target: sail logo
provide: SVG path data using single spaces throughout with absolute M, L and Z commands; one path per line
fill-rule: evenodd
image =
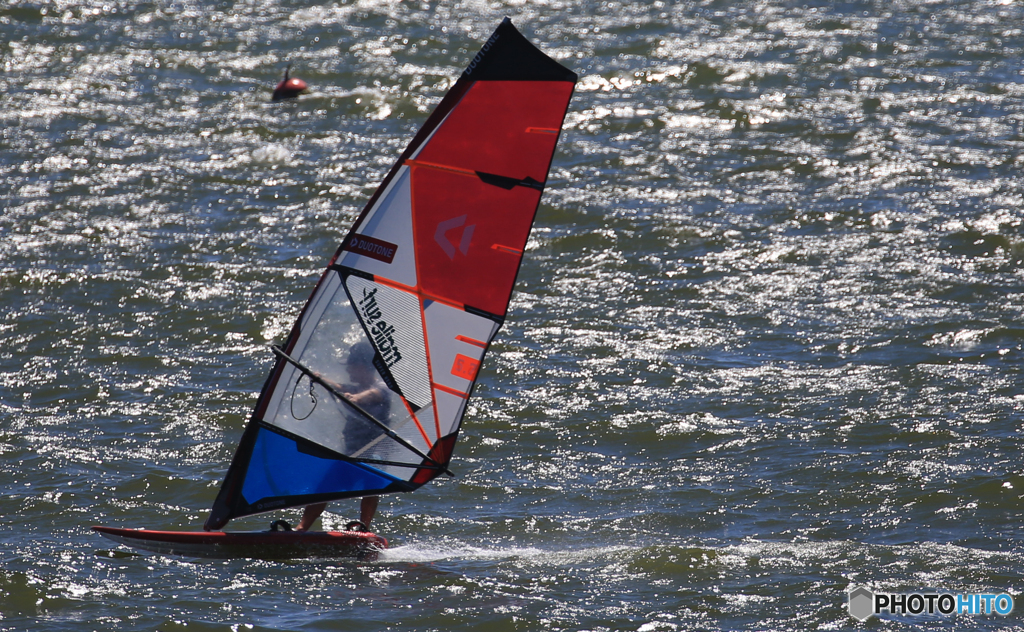
M 464 76 L 469 76 L 480 62 L 487 51 L 492 47 L 499 37 L 497 30 L 487 41 L 471 62 L 464 72 Z
M 893 615 L 920 615 L 924 614 L 949 616 L 955 614 L 997 614 L 1003 616 L 1009 615 L 1014 609 L 1014 598 L 1006 593 L 992 594 L 910 593 L 874 593 L 866 587 L 860 586 L 848 592 L 848 609 L 850 616 L 860 621 L 885 613 Z
M 403 358 L 399 350 L 394 335 L 396 330 L 394 326 L 387 323 L 383 318 L 383 313 L 377 301 L 377 293 L 379 288 L 375 287 L 371 290 L 363 289 L 361 298 L 358 302 L 369 333 L 380 356 L 388 369 L 389 369 Z
M 353 233 L 344 246 L 344 249 L 351 252 L 390 264 L 393 260 L 398 246 L 394 244 L 371 237 Z
M 465 256 L 468 252 L 476 224 L 464 226 L 468 216 L 463 215 L 458 217 L 443 221 L 438 224 L 434 235 L 435 241 L 442 249 L 450 260 L 454 260 L 456 253 L 456 247 L 453 241 L 449 237 L 449 233 L 457 232 L 457 229 L 462 228 L 461 235 L 458 240 L 458 252 Z

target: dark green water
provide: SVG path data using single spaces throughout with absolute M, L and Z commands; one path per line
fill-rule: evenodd
M 591 630 L 1020 629 L 1023 603 L 1010 616 L 884 617 L 860 625 L 846 613 L 846 591 L 861 584 L 879 591 L 1006 592 L 1018 598 L 1024 589 L 1021 428 L 1024 423 L 1024 179 L 1024 10 L 1019 2 L 493 2 L 138 2 L 81 0 L 53 3 L 7 0 L 0 8 L 0 299 L 0 630 Z M 331 254 L 395 157 L 504 15 L 581 78 L 504 330 L 489 354 L 453 465 L 458 477 L 383 500 L 377 528 L 394 547 L 377 563 L 208 561 L 132 555 L 90 532 L 91 524 L 190 529 L 201 526 L 272 359 L 267 345 L 282 339 Z M 270 91 L 288 61 L 313 90 L 293 103 L 269 104 Z M 324 525 L 337 528 L 357 512 L 354 501 L 333 505 Z M 260 528 L 291 511 L 234 522 L 236 528 Z

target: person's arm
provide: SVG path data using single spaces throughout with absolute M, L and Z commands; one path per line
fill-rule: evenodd
M 355 403 L 364 406 L 375 404 L 384 400 L 384 394 L 380 388 L 370 388 L 358 393 L 346 393 L 349 399 Z

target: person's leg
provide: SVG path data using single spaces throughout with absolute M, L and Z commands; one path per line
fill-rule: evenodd
M 379 501 L 379 496 L 367 496 L 362 498 L 361 505 L 361 522 L 368 527 L 370 524 L 375 514 Z
M 306 507 L 299 524 L 296 529 L 298 531 L 308 531 L 313 525 L 317 519 L 325 509 L 328 503 L 324 502 L 310 505 Z

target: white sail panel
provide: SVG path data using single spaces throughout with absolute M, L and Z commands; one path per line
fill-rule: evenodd
M 294 386 L 302 374 L 294 365 L 285 362 L 275 388 L 270 394 L 263 421 L 272 425 L 308 438 L 310 434 L 328 439 L 324 446 L 336 450 L 344 447 L 340 427 L 343 423 L 343 416 L 332 413 L 333 406 L 329 403 L 325 405 L 318 415 L 308 423 L 298 424 L 298 417 L 305 421 L 311 416 L 301 407 L 295 414 L 291 414 L 291 408 Z M 309 340 L 315 329 L 315 324 L 321 320 L 325 312 L 336 298 L 348 304 L 348 297 L 342 289 L 340 275 L 329 271 L 319 285 L 300 319 L 296 338 L 291 353 L 301 357 L 309 345 Z M 325 379 L 340 378 L 340 366 L 330 363 L 320 369 L 326 372 Z M 350 330 L 340 334 L 342 338 L 358 335 L 351 325 L 359 326 L 357 321 L 339 329 Z M 350 310 L 354 319 L 354 311 Z M 308 379 L 306 386 L 308 392 Z
M 476 373 L 487 346 L 500 326 L 495 321 L 434 301 L 425 302 L 424 314 L 434 383 L 457 392 L 468 394 L 476 377 Z
M 405 422 L 392 428 L 399 437 L 423 453 L 428 453 L 436 441 L 437 427 L 434 414 L 434 404 L 420 409 Z M 353 456 L 366 459 L 374 459 L 380 461 L 396 461 L 406 463 L 411 461 L 408 448 L 391 438 L 384 435 L 381 440 L 368 448 Z M 409 468 L 394 465 L 376 464 L 375 467 L 391 475 L 402 478 L 408 478 L 411 473 Z
M 351 275 L 346 281 L 355 307 L 361 316 L 365 329 L 386 369 L 394 379 L 400 392 L 418 409 L 432 403 L 421 312 L 418 298 L 414 294 Z
M 411 414 L 400 396 L 389 389 L 374 365 L 374 349 L 336 273 L 331 273 L 321 286 L 308 313 L 313 317 L 302 322 L 315 324 L 303 328 L 289 355 L 337 391 L 358 403 L 361 408 L 387 427 L 401 427 L 409 422 Z M 342 454 L 360 452 L 384 435 L 384 430 L 321 384 L 315 383 L 294 365 L 286 363 L 268 407 L 265 422 Z M 405 453 L 395 458 L 404 462 L 420 462 L 415 453 L 403 447 Z
M 411 468 L 400 465 L 389 465 L 383 462 L 405 463 L 410 465 L 420 463 L 407 446 L 384 434 L 348 456 L 373 462 L 375 468 L 392 475 L 404 479 L 410 477 Z M 427 439 L 436 432 L 433 413 L 433 405 L 419 411 L 414 415 L 410 413 L 403 422 L 394 425 L 390 429 L 408 444 L 423 453 L 428 453 L 434 441 L 432 436 L 429 445 Z
M 376 204 L 359 225 L 355 227 L 348 243 L 348 248 L 338 260 L 340 264 L 411 287 L 417 284 L 411 202 L 410 168 L 402 166 Z
M 447 436 L 457 429 L 467 402 L 467 398 L 447 391 L 441 388 L 435 388 L 435 398 L 437 409 L 439 427 L 442 436 Z

